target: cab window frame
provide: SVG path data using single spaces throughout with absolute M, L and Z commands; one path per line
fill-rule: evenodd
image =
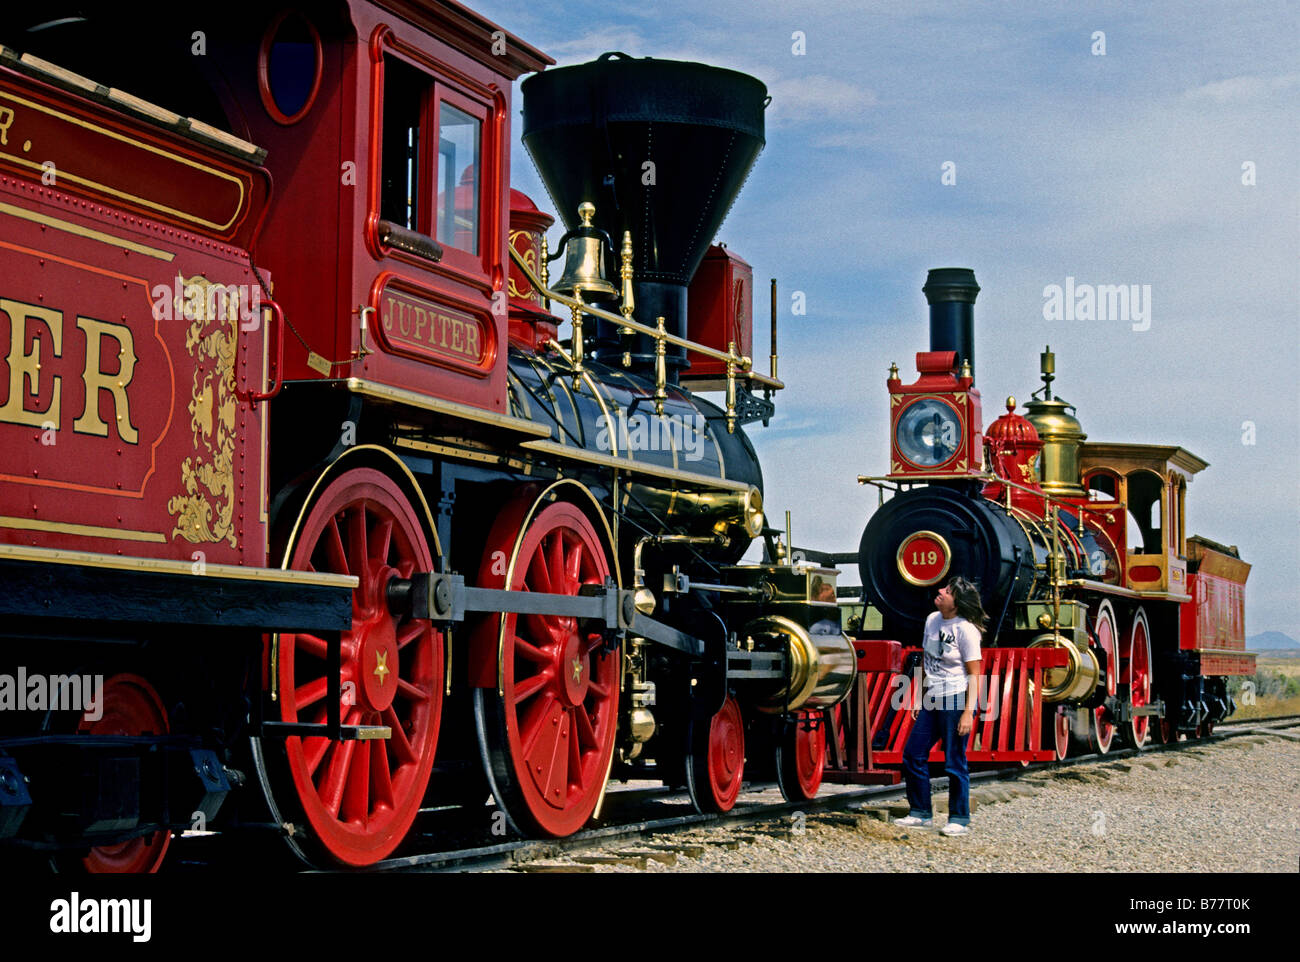
M 377 236 L 372 238 L 376 250 L 384 257 L 397 257 L 427 269 L 443 269 L 481 286 L 489 281 L 492 225 L 487 204 L 489 181 L 497 166 L 492 161 L 493 106 L 405 52 L 388 45 L 382 55 L 383 94 L 379 99 L 376 131 L 378 138 L 375 203 L 371 223 L 377 225 L 382 218 L 407 228 L 405 221 L 388 215 L 394 212 L 384 181 L 389 134 L 387 109 L 392 95 L 390 63 L 400 63 L 408 83 L 416 73 L 423 84 L 418 111 L 418 138 L 415 175 L 415 196 L 411 205 L 416 226 L 408 228 L 435 242 L 442 251 L 440 259 L 425 258 L 384 244 Z M 476 184 L 474 189 L 476 250 L 472 252 L 437 239 L 439 232 L 438 188 L 440 152 L 439 135 L 444 102 L 477 122 Z

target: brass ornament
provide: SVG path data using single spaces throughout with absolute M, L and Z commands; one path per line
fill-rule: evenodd
M 228 542 L 231 548 L 238 547 L 233 520 L 236 393 L 235 359 L 239 320 L 238 300 L 225 294 L 226 288 L 198 275 L 185 280 L 173 303 L 178 315 L 192 321 L 186 336 L 186 347 L 195 364 L 192 381 L 192 396 L 189 405 L 194 454 L 183 462 L 181 471 L 184 493 L 172 497 L 166 506 L 169 513 L 176 516 L 172 535 L 196 544 Z

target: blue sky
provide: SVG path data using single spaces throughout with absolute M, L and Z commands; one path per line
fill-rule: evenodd
M 792 508 L 796 543 L 832 550 L 853 550 L 877 499 L 854 478 L 887 470 L 887 370 L 894 360 L 907 378 L 928 337 L 922 285 L 931 266 L 971 266 L 983 289 L 975 309 L 977 376 L 989 422 L 1009 393 L 1023 400 L 1038 386 L 1038 354 L 1048 342 L 1057 354 L 1057 392 L 1075 405 L 1089 440 L 1179 444 L 1212 464 L 1188 488 L 1188 531 L 1237 546 L 1254 568 L 1247 589 L 1247 631 L 1281 630 L 1300 637 L 1291 605 L 1300 561 L 1300 402 L 1295 389 L 1300 366 L 1300 151 L 1296 105 L 1300 100 L 1300 16 L 1294 3 L 895 2 L 519 3 L 485 0 L 472 6 L 567 65 L 608 51 L 705 62 L 749 72 L 768 85 L 767 145 L 718 237 L 753 265 L 757 290 L 777 276 L 782 293 L 781 374 L 786 383 L 772 428 L 753 427 L 774 518 Z M 1044 288 L 1069 277 L 1079 283 L 1151 285 L 1151 328 L 1137 332 L 1129 322 L 1044 320 Z M 512 181 L 542 205 L 549 202 L 525 153 L 516 142 Z M 754 354 L 766 356 L 766 297 L 762 298 Z M 807 316 L 791 317 L 789 296 L 804 291 Z M 940 183 L 944 163 L 955 164 L 956 184 Z M 1254 186 L 1242 184 L 1245 163 L 1254 164 Z M 805 54 L 793 53 L 795 31 L 804 33 Z M 1095 55 L 1097 30 L 1105 33 L 1105 55 Z

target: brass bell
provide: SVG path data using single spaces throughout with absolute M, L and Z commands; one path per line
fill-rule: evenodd
M 559 293 L 576 296 L 580 294 L 601 295 L 588 300 L 602 300 L 617 296 L 619 290 L 604 276 L 604 245 L 613 246 L 606 232 L 592 225 L 595 208 L 590 202 L 583 202 L 578 209 L 581 225 L 563 236 L 552 259 L 558 258 L 562 250 L 566 258 L 563 274 L 551 288 Z

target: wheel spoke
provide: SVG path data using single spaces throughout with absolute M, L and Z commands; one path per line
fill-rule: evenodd
M 520 636 L 514 635 L 513 645 L 515 652 L 523 658 L 529 661 L 542 666 L 550 665 L 553 660 L 552 655 L 546 651 L 532 644 Z
M 398 690 L 398 694 L 402 695 L 411 701 L 420 702 L 426 700 L 430 697 L 430 692 L 415 685 L 400 676 L 397 680 Z
M 338 818 L 343 795 L 357 741 L 346 741 L 336 743 L 336 748 L 330 758 L 323 781 L 319 788 L 320 797 L 322 802 L 333 817 Z M 348 712 L 344 724 L 353 724 L 352 719 L 361 713 L 355 708 Z
M 375 741 L 371 756 L 371 789 L 375 811 L 381 808 L 392 809 L 395 803 L 395 799 L 387 750 L 387 742 Z
M 384 724 L 391 729 L 390 743 L 400 764 L 407 764 L 416 760 L 416 755 L 408 739 L 394 708 L 390 705 L 383 713 Z
M 306 762 L 308 775 L 314 777 L 316 772 L 329 749 L 331 745 L 338 744 L 322 736 L 315 736 L 303 738 L 303 749 Z
M 569 594 L 577 594 L 580 586 L 579 578 L 585 553 L 583 544 L 578 540 L 574 544 L 565 561 L 565 579 L 566 583 L 565 592 Z
M 349 566 L 339 530 L 337 516 L 331 516 L 322 535 L 325 543 L 330 572 L 341 574 L 353 574 Z
M 577 729 L 577 720 L 579 716 L 585 718 L 585 713 L 579 707 L 569 713 L 568 738 L 568 771 L 567 786 L 573 786 L 581 789 L 584 783 L 583 770 L 583 755 L 581 741 Z
M 580 705 L 576 709 L 573 714 L 575 720 L 576 732 L 575 742 L 581 742 L 582 746 L 591 749 L 597 748 L 599 744 L 596 733 L 585 707 Z
M 371 535 L 371 545 L 369 553 L 373 570 L 381 567 L 387 563 L 391 542 L 393 523 L 392 519 L 386 518 L 377 522 Z
M 514 693 L 514 704 L 519 705 L 540 690 L 546 687 L 552 680 L 552 674 L 549 667 L 523 681 L 516 681 Z
M 358 588 L 365 607 L 369 607 L 372 600 L 373 583 L 371 566 L 367 548 L 367 513 L 364 505 L 358 504 L 351 507 L 347 513 L 348 541 L 347 547 L 351 571 L 359 577 L 360 581 Z
M 372 746 L 372 741 L 359 741 L 351 760 L 341 808 L 342 817 L 344 821 L 364 824 L 369 813 L 369 800 L 371 768 L 370 758 Z
M 428 626 L 418 622 L 414 622 L 400 630 L 397 636 L 397 647 L 399 651 L 418 638 L 427 630 Z
M 595 681 L 594 678 L 588 681 L 588 692 L 594 695 L 601 699 L 607 698 L 609 694 L 609 689 L 602 683 Z
M 535 614 L 527 614 L 522 616 L 525 624 L 534 641 L 541 646 L 547 646 L 555 643 L 559 638 L 560 626 L 557 624 L 561 619 Z
M 544 544 L 538 547 L 529 560 L 525 583 L 528 589 L 544 593 L 551 593 L 555 590 L 552 582 L 551 573 L 545 553 L 544 554 Z
M 296 688 L 294 694 L 296 707 L 299 712 L 320 700 L 326 696 L 328 689 L 327 679 L 321 677 Z
M 295 635 L 285 637 L 292 638 L 296 656 L 304 653 L 325 660 L 328 654 L 328 646 L 324 640 L 314 635 L 300 633 Z
M 522 756 L 526 759 L 530 758 L 533 750 L 550 714 L 550 709 L 557 699 L 553 692 L 547 691 L 542 698 L 537 700 L 528 710 L 525 718 L 521 720 L 520 730 L 522 751 Z

